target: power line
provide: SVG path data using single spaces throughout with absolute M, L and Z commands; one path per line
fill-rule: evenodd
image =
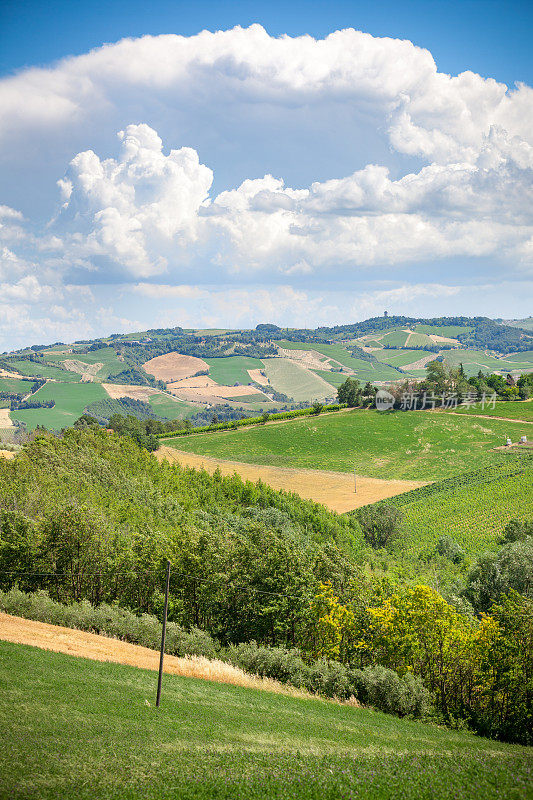
M 81 575 L 73 575 L 69 573 L 51 573 L 8 571 L 0 570 L 0 575 L 13 575 L 17 577 L 45 577 L 69 580 L 73 578 L 80 578 L 82 579 L 104 575 L 112 577 L 119 576 L 146 578 L 146 575 L 134 575 L 130 572 L 114 573 L 110 576 L 110 574 L 105 572 L 84 573 Z M 228 583 L 225 588 L 236 590 L 250 591 L 262 595 L 290 599 L 301 600 L 303 595 L 292 595 L 279 592 L 274 592 L 266 590 L 262 590 L 252 586 L 237 585 Z M 173 572 L 173 577 L 184 578 L 189 578 L 199 583 L 208 584 L 214 584 L 214 579 L 202 578 L 189 573 L 179 573 Z

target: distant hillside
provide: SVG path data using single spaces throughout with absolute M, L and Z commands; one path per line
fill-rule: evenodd
M 140 418 L 191 419 L 193 426 L 215 417 L 226 420 L 239 419 L 250 414 L 286 410 L 317 402 L 334 402 L 337 389 L 348 377 L 378 386 L 407 379 L 414 381 L 424 378 L 427 363 L 436 358 L 463 369 L 468 376 L 491 372 L 516 377 L 533 369 L 533 330 L 527 330 L 514 322 L 509 325 L 483 317 L 416 318 L 384 315 L 355 323 L 311 329 L 282 328 L 274 324 L 262 323 L 252 330 L 161 328 L 70 343 L 36 344 L 0 357 L 0 403 L 8 410 L 0 420 L 5 437 L 7 424 L 31 430 L 40 425 L 56 431 L 73 424 L 82 413 L 94 413 L 102 421 L 121 405 Z M 31 409 L 24 405 L 25 387 L 20 384 L 21 378 L 34 379 Z

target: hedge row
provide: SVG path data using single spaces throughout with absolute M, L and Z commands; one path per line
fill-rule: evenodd
M 197 655 L 230 663 L 252 674 L 270 678 L 322 696 L 344 700 L 355 697 L 364 704 L 393 715 L 423 718 L 434 714 L 430 693 L 419 678 L 410 674 L 400 676 L 392 670 L 376 665 L 361 670 L 351 669 L 338 662 L 322 659 L 309 663 L 303 660 L 298 650 L 260 646 L 252 642 L 224 648 L 207 633 L 196 628 L 186 630 L 174 622 L 168 622 L 165 651 L 176 656 Z M 12 587 L 9 591 L 0 591 L 0 611 L 25 618 L 76 629 L 89 631 L 154 649 L 159 649 L 161 638 L 161 624 L 155 616 L 147 614 L 138 615 L 127 609 L 108 604 L 94 606 L 87 600 L 65 605 L 53 600 L 44 590 L 28 594 Z
M 242 426 L 251 426 L 264 424 L 267 421 L 290 419 L 297 417 L 317 414 L 317 411 L 312 407 L 292 410 L 291 411 L 274 413 L 263 416 L 247 418 L 214 424 L 193 428 L 155 434 L 156 438 L 172 438 L 201 433 L 208 433 L 227 430 L 232 430 Z M 347 404 L 334 404 L 323 407 L 318 413 L 335 412 L 348 407 Z

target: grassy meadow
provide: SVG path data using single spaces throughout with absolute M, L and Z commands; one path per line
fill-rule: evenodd
M 493 408 L 492 403 L 487 403 L 483 409 L 480 402 L 472 406 L 460 406 L 456 409 L 456 413 L 467 415 L 498 417 L 515 420 L 520 420 L 533 423 L 533 401 L 519 401 L 515 402 L 503 401 L 496 401 Z M 533 439 L 533 429 L 528 437 Z M 523 432 L 528 435 L 528 430 L 526 427 Z
M 472 800 L 527 799 L 533 759 L 532 750 L 362 709 L 314 699 L 297 698 L 196 679 L 165 675 L 161 708 L 154 707 L 156 673 L 116 664 L 96 662 L 0 641 L 0 723 L 4 745 L 0 751 L 0 797 L 15 800 L 73 800 L 150 798 L 154 800 L 261 800 L 278 798 L 282 800 L 397 800 Z
M 0 392 L 13 393 L 27 395 L 34 384 L 30 381 L 26 381 L 16 378 L 0 378 Z
M 292 398 L 297 402 L 312 399 L 324 400 L 335 395 L 335 389 L 327 386 L 312 372 L 289 360 L 277 358 L 264 358 L 263 362 L 265 371 L 274 389 Z
M 305 417 L 285 422 L 227 432 L 210 433 L 161 441 L 165 444 L 203 455 L 260 464 L 348 472 L 355 468 L 359 474 L 388 479 L 436 480 L 491 464 L 505 457 L 505 453 L 492 448 L 503 444 L 509 434 L 516 440 L 529 426 L 492 419 L 483 420 L 446 413 L 414 412 L 384 412 L 355 410 L 346 413 L 316 417 Z
M 12 359 L 10 358 L 5 360 L 9 365 L 9 367 L 23 375 L 28 376 L 43 377 L 52 379 L 58 381 L 72 383 L 79 383 L 81 379 L 80 375 L 62 368 L 39 363 L 32 361 Z
M 99 383 L 64 383 L 48 382 L 31 397 L 40 401 L 54 400 L 56 405 L 52 408 L 22 409 L 11 412 L 11 418 L 23 421 L 26 425 L 28 430 L 33 430 L 39 425 L 43 425 L 50 430 L 60 430 L 67 426 L 71 426 L 83 413 L 86 406 L 97 400 L 105 399 L 109 396 Z
M 97 350 L 91 351 L 87 353 L 79 353 L 75 351 L 71 353 L 45 354 L 45 360 L 57 362 L 60 367 L 65 360 L 75 360 L 90 365 L 98 363 L 102 364 L 96 374 L 97 378 L 104 380 L 111 374 L 116 374 L 121 372 L 124 368 L 124 362 L 119 359 L 114 348 L 108 347 L 104 347 Z
M 247 369 L 263 369 L 263 365 L 260 359 L 242 356 L 233 356 L 225 358 L 208 358 L 204 359 L 209 366 L 209 376 L 220 385 L 234 385 L 235 383 L 248 384 L 252 381 Z

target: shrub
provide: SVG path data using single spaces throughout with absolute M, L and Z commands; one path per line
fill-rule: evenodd
M 381 503 L 361 508 L 357 514 L 358 519 L 362 529 L 364 537 L 368 544 L 374 548 L 384 547 L 400 532 L 402 517 L 402 513 L 397 507 L 390 503 Z
M 56 625 L 97 633 L 154 649 L 159 648 L 161 640 L 161 624 L 155 616 L 148 614 L 138 615 L 127 609 L 104 603 L 94 607 L 87 599 L 67 606 L 55 601 L 43 590 L 27 594 L 15 587 L 6 592 L 0 592 L 0 610 L 7 613 Z M 196 628 L 192 628 L 188 631 L 172 621 L 167 623 L 166 652 L 177 656 L 196 655 L 215 659 L 221 647 L 208 634 Z
M 445 535 L 439 539 L 436 548 L 436 552 L 443 557 L 447 558 L 455 564 L 460 564 L 465 559 L 465 552 L 449 535 Z
M 370 666 L 362 670 L 353 670 L 353 683 L 357 691 L 357 696 L 363 704 L 370 705 L 383 712 L 399 716 L 426 717 L 432 712 L 431 695 L 423 685 L 421 679 L 409 673 L 401 677 L 394 671 L 381 666 Z

